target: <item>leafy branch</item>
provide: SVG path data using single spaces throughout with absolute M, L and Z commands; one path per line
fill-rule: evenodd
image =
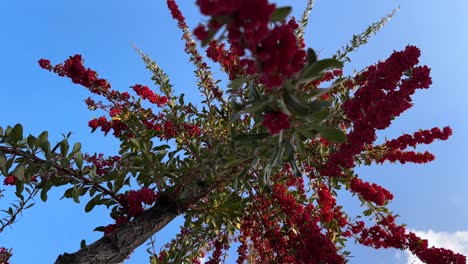
M 309 18 L 310 13 L 313 8 L 315 1 L 316 0 L 309 0 L 303 13 L 301 19 L 300 25 L 296 32 L 296 35 L 298 39 L 302 39 L 304 36 L 305 28 L 306 28 L 308 24 Z
M 351 61 L 348 54 L 358 48 L 362 45 L 367 43 L 369 38 L 380 30 L 396 13 L 399 9 L 399 6 L 390 13 L 383 17 L 378 21 L 372 24 L 366 28 L 363 32 L 358 35 L 353 35 L 353 37 L 349 44 L 348 44 L 340 50 L 337 51 L 333 58 L 343 62 L 346 61 L 350 62 Z
M 31 192 L 27 187 L 26 190 L 27 191 L 29 195 L 25 200 L 23 196 L 21 196 L 19 202 L 18 200 L 18 205 L 14 204 L 12 205 L 15 209 L 11 207 L 8 208 L 8 210 L 1 210 L 4 212 L 8 214 L 8 216 L 4 217 L 0 222 L 1 226 L 0 227 L 0 233 L 4 231 L 4 230 L 7 226 L 11 226 L 15 221 L 18 215 L 23 213 L 22 212 L 26 209 L 30 208 L 35 205 L 32 203 L 28 205 L 28 202 L 33 199 L 34 196 L 38 193 L 39 189 L 35 188 Z

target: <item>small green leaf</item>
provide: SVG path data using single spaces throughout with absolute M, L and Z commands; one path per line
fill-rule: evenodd
M 63 141 L 58 142 L 54 147 L 53 147 L 51 152 L 54 153 L 55 153 L 55 151 L 61 146 L 61 142 Z
M 318 132 L 318 130 L 314 129 L 298 129 L 298 132 L 303 136 L 308 139 L 314 139 L 316 136 Z
M 104 226 L 100 226 L 96 227 L 93 231 L 104 232 L 105 228 Z
M 335 59 L 325 59 L 316 62 L 308 66 L 304 71 L 302 75 L 302 80 L 303 82 L 307 82 L 315 80 L 320 79 L 324 71 L 331 68 L 341 68 L 344 66 L 343 63 Z
M 303 142 L 298 135 L 294 135 L 292 138 L 292 139 L 291 143 L 295 145 L 296 146 L 296 150 L 298 154 L 302 155 L 304 152 L 305 147 Z
M 83 156 L 81 152 L 79 151 L 74 154 L 74 156 L 75 162 L 78 168 L 81 170 L 83 166 Z
M 208 32 L 208 36 L 201 42 L 201 46 L 204 47 L 212 40 L 215 35 L 216 35 L 217 31 L 213 30 L 210 29 Z
M 295 116 L 300 116 L 304 115 L 308 113 L 308 105 L 304 102 L 303 102 L 293 94 L 288 93 L 284 93 L 283 96 L 284 102 L 289 108 L 287 109 L 291 109 L 293 113 L 294 111 Z
M 73 187 L 68 189 L 64 192 L 64 193 L 62 197 L 60 199 L 66 198 L 70 198 L 72 197 Z
M 157 146 L 153 148 L 153 151 L 159 151 L 167 149 L 171 148 L 170 147 L 170 146 L 166 144 L 158 146 Z
M 236 142 L 243 144 L 248 144 L 253 142 L 256 140 L 262 139 L 267 137 L 271 134 L 267 133 L 257 133 L 259 134 L 251 133 L 247 133 L 245 134 L 241 134 L 234 136 L 233 140 Z
M 184 94 L 182 93 L 179 97 L 178 99 L 180 107 L 181 106 L 185 105 L 184 104 Z
M 67 140 L 65 139 L 61 141 L 60 145 L 60 149 L 62 157 L 66 157 L 69 149 L 69 145 Z
M 19 164 L 13 171 L 12 173 L 18 180 L 23 181 L 25 180 L 24 174 L 25 172 L 25 168 L 23 164 Z
M 321 137 L 322 137 L 331 142 L 336 143 L 342 143 L 346 141 L 346 134 L 341 130 L 337 128 L 331 127 L 327 127 L 329 128 L 324 128 L 319 131 Z
M 48 198 L 47 194 L 47 190 L 45 189 L 44 188 L 41 192 L 40 197 L 43 202 L 46 202 Z
M 123 186 L 125 182 L 126 176 L 126 174 L 122 173 L 120 173 L 115 179 L 114 190 L 112 191 L 117 192 L 123 187 Z
M 263 98 L 261 98 L 261 94 L 255 85 L 251 84 L 252 85 L 248 85 L 249 93 L 249 97 L 255 100 L 255 101 L 259 101 Z
M 0 152 L 0 172 L 5 175 L 7 174 L 8 169 L 6 165 L 7 165 L 7 161 L 6 156 L 3 152 Z
M 313 48 L 308 48 L 307 53 L 307 60 L 309 64 L 313 64 L 313 63 L 317 62 L 318 57 L 317 57 L 316 53 Z
M 72 148 L 72 153 L 76 153 L 80 151 L 81 149 L 81 144 L 80 142 L 76 142 L 74 145 L 73 150 Z
M 287 16 L 291 13 L 292 8 L 288 6 L 284 7 L 277 8 L 271 16 L 270 21 L 273 22 L 281 22 L 285 20 Z
M 321 111 L 312 113 L 309 117 L 320 122 L 328 118 L 330 114 L 330 111 L 327 109 L 322 109 Z
M 22 140 L 23 138 L 23 126 L 22 128 L 21 124 L 16 124 L 13 128 L 10 135 L 12 141 L 16 143 L 17 142 Z
M 27 138 L 27 142 L 30 149 L 34 149 L 36 145 L 37 142 L 37 138 L 33 137 L 35 136 L 29 135 Z
M 228 86 L 236 90 L 241 88 L 243 84 L 244 84 L 248 81 L 248 77 L 242 76 L 243 77 L 238 77 L 232 80 Z
M 74 188 L 73 186 L 72 193 L 72 197 L 74 201 L 74 202 L 79 203 L 80 203 L 79 197 L 81 193 L 79 189 L 75 186 Z
M 46 131 L 42 132 L 38 137 L 38 144 L 42 146 L 43 145 L 47 143 L 48 141 L 48 132 Z
M 24 196 L 23 198 L 22 193 L 24 189 L 24 182 L 20 181 L 16 181 L 16 193 L 15 193 L 17 197 L 19 197 L 22 201 L 24 198 Z
M 129 142 L 132 146 L 133 147 L 139 150 L 141 148 L 140 144 L 137 139 L 133 138 L 131 138 L 130 137 Z
M 364 211 L 363 214 L 364 216 L 368 216 L 372 215 L 373 211 L 372 209 L 368 209 Z
M 80 245 L 81 250 L 82 249 L 87 247 L 86 241 L 84 239 L 82 241 L 81 239 Z
M 242 110 L 243 112 L 250 113 L 262 112 L 264 110 L 270 105 L 270 102 L 266 100 L 267 101 L 262 101 L 251 104 L 253 105 L 248 106 Z
M 85 208 L 85 212 L 87 213 L 89 212 L 94 208 L 101 197 L 101 195 L 98 195 L 94 197 L 86 204 Z
M 38 139 L 37 143 L 42 150 L 43 150 L 45 155 L 47 159 L 50 152 L 50 144 L 48 140 L 48 133 L 46 130 L 39 135 L 37 139 Z

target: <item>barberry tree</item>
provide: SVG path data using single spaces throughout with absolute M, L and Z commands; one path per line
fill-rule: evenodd
M 175 1 L 167 0 L 167 5 L 185 40 L 185 50 L 196 68 L 197 86 L 204 99 L 201 106 L 185 101 L 183 94 L 175 94 L 168 76 L 157 64 L 135 46 L 160 91 L 156 92 L 145 85 L 135 83 L 128 92 L 116 90 L 93 70 L 84 66 L 81 55 L 71 56 L 62 63 L 53 64 L 47 59 L 39 59 L 39 66 L 86 88 L 92 95 L 84 101 L 89 109 L 103 113 L 101 117 L 90 120 L 88 125 L 93 132 L 99 130 L 121 142 L 118 154 L 109 157 L 82 152 L 81 143 L 70 143 L 70 133 L 56 144 L 49 142 L 47 130 L 38 135 L 25 135 L 21 124 L 0 128 L 0 170 L 4 184 L 15 188 L 19 203 L 5 210 L 7 216 L 1 220 L 0 231 L 13 224 L 20 213 L 31 206 L 31 202 L 36 195 L 46 202 L 48 191 L 59 186 L 68 186 L 63 196 L 75 200 L 86 199 L 85 211 L 90 212 L 97 206 L 107 206 L 114 223 L 96 228 L 104 237 L 88 245 L 83 241 L 80 251 L 59 255 L 55 263 L 119 263 L 179 215 L 186 220 L 180 231 L 162 252 L 150 252 L 150 263 L 197 263 L 205 256 L 209 263 L 221 263 L 232 246 L 237 246 L 237 263 L 345 263 L 348 255 L 344 242 L 352 240 L 369 247 L 409 250 L 426 263 L 466 263 L 466 257 L 446 249 L 429 247 L 427 241 L 406 230 L 387 207 L 393 196 L 391 192 L 379 185 L 365 181 L 355 173 L 356 166 L 394 162 L 426 163 L 434 160 L 434 155 L 428 152 L 415 152 L 407 148 L 448 139 L 452 133 L 450 127 L 425 129 L 377 144 L 375 131 L 386 129 L 394 119 L 412 106 L 412 96 L 417 89 L 427 89 L 431 85 L 430 68 L 419 64 L 420 50 L 414 45 L 393 53 L 386 59 L 348 76 L 341 69 L 349 61 L 348 54 L 366 42 L 394 13 L 389 14 L 370 26 L 330 58 L 320 58 L 312 48 L 306 48 L 303 36 L 314 1 L 310 0 L 300 20 L 289 17 L 291 7 L 279 7 L 264 0 L 226 1 L 196 0 L 201 12 L 208 19 L 193 30 L 208 58 L 219 64 L 230 80 L 228 87 L 221 88 L 213 77 Z M 362 203 L 363 213 L 352 219 L 336 198 L 341 191 L 349 192 Z M 0 248 L 0 263 L 7 263 L 13 251 Z

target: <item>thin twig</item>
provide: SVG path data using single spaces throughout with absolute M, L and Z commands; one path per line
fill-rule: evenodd
M 8 226 L 14 223 L 15 220 L 19 213 L 20 214 L 26 208 L 26 204 L 36 195 L 39 190 L 40 189 L 35 188 L 30 194 L 28 198 L 25 201 L 21 201 L 20 206 L 16 208 L 16 212 L 10 215 L 10 219 L 5 223 L 2 223 L 2 225 L 0 228 L 0 233 Z
M 313 8 L 315 1 L 316 0 L 309 0 L 307 4 L 306 8 L 305 8 L 301 18 L 300 26 L 297 31 L 296 34 L 296 35 L 298 39 L 302 39 L 304 36 L 305 28 L 307 27 L 310 13 Z

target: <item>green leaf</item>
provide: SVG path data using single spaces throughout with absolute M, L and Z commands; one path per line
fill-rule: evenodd
M 302 80 L 303 82 L 307 82 L 315 80 L 320 79 L 324 71 L 331 68 L 341 68 L 344 66 L 343 63 L 335 59 L 325 59 L 316 62 L 308 66 L 304 71 L 302 75 Z
M 72 193 L 72 197 L 74 201 L 74 202 L 79 203 L 80 203 L 80 202 L 79 198 L 81 193 L 79 189 L 75 186 L 74 188 L 73 186 Z
M 321 111 L 312 113 L 309 117 L 315 120 L 319 120 L 317 121 L 320 122 L 328 118 L 330 114 L 330 111 L 327 109 L 322 109 Z
M 81 170 L 83 166 L 83 156 L 81 152 L 79 151 L 78 153 L 77 151 L 74 155 L 75 162 L 78 168 Z
M 238 102 L 237 102 L 235 98 L 231 98 L 230 103 L 232 107 L 232 108 L 234 111 L 238 111 L 242 110 L 245 106 L 245 105 Z
M 364 216 L 368 216 L 372 215 L 373 211 L 372 209 L 368 209 L 364 211 L 363 214 Z
M 73 150 L 72 148 L 72 153 L 76 153 L 80 151 L 81 149 L 81 144 L 80 142 L 76 142 L 74 145 Z
M 300 155 L 302 155 L 304 152 L 305 147 L 304 144 L 303 140 L 301 140 L 300 136 L 296 134 L 294 134 L 293 136 L 292 134 L 291 142 L 290 144 L 294 146 L 295 146 L 295 151 Z
M 66 157 L 69 149 L 69 145 L 67 140 L 65 139 L 61 141 L 60 148 L 61 153 L 62 157 Z
M 38 141 L 39 145 L 42 145 L 47 143 L 48 141 L 48 132 L 46 131 L 42 132 L 38 137 Z
M 24 175 L 25 171 L 25 168 L 23 164 L 19 164 L 13 171 L 12 174 L 19 180 L 23 182 L 25 179 Z
M 124 173 L 119 173 L 115 179 L 114 190 L 112 191 L 117 192 L 123 187 L 123 186 L 125 182 L 126 176 L 126 174 Z
M 247 82 L 249 79 L 249 77 L 243 76 L 242 77 L 238 77 L 232 80 L 228 86 L 236 90 L 241 88 L 243 84 Z
M 308 105 L 304 102 L 303 102 L 293 94 L 288 93 L 284 93 L 283 96 L 284 102 L 288 107 L 289 110 L 290 108 L 295 115 L 296 116 L 300 116 L 304 115 L 308 113 Z
M 306 128 L 306 129 L 301 128 L 303 129 L 298 129 L 298 132 L 303 136 L 308 139 L 314 139 L 316 136 L 318 132 L 318 130 L 314 129 L 310 129 Z
M 309 64 L 313 64 L 313 63 L 317 62 L 318 57 L 317 57 L 316 53 L 313 48 L 308 48 L 307 53 L 307 60 Z
M 86 240 L 82 239 L 84 240 L 81 240 L 80 244 L 80 248 L 82 249 L 87 247 L 86 242 Z
M 212 40 L 215 35 L 216 35 L 217 31 L 210 29 L 208 32 L 208 36 L 201 42 L 201 46 L 204 47 Z
M 46 155 L 46 156 L 50 154 L 50 144 L 48 140 L 48 133 L 46 130 L 39 135 L 37 139 L 38 141 L 37 143 L 42 150 L 43 150 Z
M 280 22 L 284 21 L 287 16 L 291 13 L 292 9 L 291 7 L 287 6 L 285 7 L 283 7 L 277 8 L 271 16 L 270 21 L 273 22 Z
M 8 173 L 7 174 L 8 169 L 6 165 L 7 165 L 7 161 L 6 156 L 3 152 L 0 152 L 0 172 L 6 176 Z
M 337 128 L 331 127 L 326 128 L 320 129 L 319 134 L 320 132 L 320 136 L 331 142 L 336 143 L 342 143 L 346 141 L 346 134 L 341 130 Z
M 24 189 L 24 182 L 20 181 L 16 181 L 16 193 L 15 193 L 17 197 L 18 197 L 22 200 L 24 200 L 24 196 L 23 198 L 22 193 Z
M 34 149 L 36 145 L 37 142 L 37 138 L 33 137 L 35 136 L 29 135 L 27 138 L 27 142 L 30 149 Z
M 267 99 L 266 101 L 261 101 L 253 104 L 247 107 L 242 110 L 243 112 L 252 113 L 261 112 L 265 109 L 270 105 L 270 103 Z
M 62 197 L 60 199 L 66 198 L 70 198 L 72 197 L 73 187 L 68 189 L 64 192 L 64 193 Z
M 257 133 L 259 134 L 251 133 L 247 133 L 245 134 L 241 134 L 234 136 L 233 140 L 236 142 L 243 144 L 248 144 L 253 142 L 256 140 L 262 139 L 267 137 L 271 134 L 267 133 Z
M 97 204 L 97 203 L 101 197 L 101 195 L 98 195 L 94 197 L 86 204 L 85 208 L 85 212 L 87 213 L 91 211 Z
M 178 99 L 180 107 L 181 106 L 185 105 L 184 104 L 184 94 L 182 93 L 179 97 Z
M 10 134 L 11 140 L 16 143 L 17 142 L 22 140 L 23 138 L 23 126 L 22 128 L 21 124 L 16 124 L 13 128 Z
M 104 232 L 105 228 L 104 226 L 100 226 L 96 227 L 93 231 Z
M 133 138 L 131 138 L 130 137 L 129 142 L 132 146 L 133 147 L 137 149 L 138 151 L 141 147 L 140 144 L 137 139 Z
M 54 153 L 55 153 L 55 151 L 61 146 L 61 142 L 63 141 L 58 142 L 54 147 L 53 147 L 51 152 Z
M 158 146 L 155 146 L 153 149 L 153 151 L 159 151 L 167 149 L 171 148 L 170 147 L 170 146 L 166 144 Z
M 252 85 L 248 85 L 249 91 L 249 97 L 255 100 L 256 101 L 260 101 L 262 98 L 261 93 L 260 93 L 255 85 L 251 84 Z
M 47 190 L 46 189 L 42 189 L 40 196 L 41 200 L 44 202 L 46 202 L 48 198 L 47 194 Z

